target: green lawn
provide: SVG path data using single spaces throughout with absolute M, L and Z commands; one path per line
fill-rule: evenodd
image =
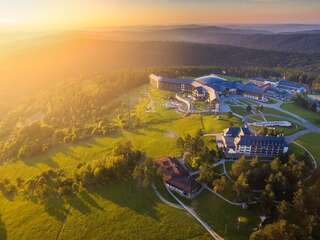
M 235 106 L 230 105 L 231 111 L 236 113 L 237 114 L 242 115 L 240 116 L 244 116 L 248 114 L 248 112 L 245 107 Z
M 200 194 L 197 198 L 192 201 L 191 205 L 194 210 L 199 214 L 201 218 L 211 225 L 214 230 L 219 234 L 224 237 L 225 240 L 243 240 L 248 239 L 250 234 L 257 225 L 258 221 L 257 212 L 252 209 L 244 210 L 237 206 L 233 206 L 227 203 L 208 191 L 207 191 Z M 237 225 L 237 221 L 238 217 L 246 217 L 248 220 L 248 224 L 242 226 L 238 229 Z
M 285 136 L 291 135 L 304 129 L 306 129 L 305 128 L 298 124 L 295 124 L 297 123 L 291 121 L 292 125 L 291 127 L 274 127 L 278 130 L 284 133 Z M 266 116 L 266 120 L 269 121 L 289 121 L 291 120 L 283 117 L 280 117 Z M 259 129 L 259 127 L 254 127 L 257 129 Z
M 293 103 L 285 103 L 281 105 L 281 108 L 296 114 L 306 119 L 319 127 L 320 127 L 320 113 L 316 113 L 309 110 L 301 107 Z
M 246 105 L 256 106 L 259 105 L 259 102 L 256 101 L 251 99 L 245 98 L 243 98 L 239 101 L 242 103 Z
M 208 240 L 210 238 L 203 228 L 187 214 L 181 210 L 170 207 L 160 202 L 152 191 L 143 189 L 138 187 L 132 183 L 114 183 L 107 186 L 94 188 L 89 192 L 85 192 L 76 197 L 72 197 L 64 203 L 53 203 L 45 209 L 43 205 L 20 199 L 10 201 L 0 198 L 1 206 L 1 222 L 3 226 L 0 230 L 0 238 L 11 240 L 34 239 L 57 239 L 61 240 L 78 239 L 118 239 L 116 240 L 130 239 L 134 240 L 139 239 L 160 239 L 195 239 Z
M 320 141 L 320 134 L 314 133 L 309 133 L 311 134 L 307 134 L 301 137 L 297 140 L 296 141 L 308 149 L 314 156 L 319 164 L 320 164 L 320 149 L 319 145 Z

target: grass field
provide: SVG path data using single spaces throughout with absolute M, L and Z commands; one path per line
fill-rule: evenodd
M 230 105 L 230 107 L 231 111 L 236 113 L 237 114 L 242 115 L 240 116 L 244 116 L 248 114 L 248 112 L 245 107 L 235 106 Z
M 320 134 L 314 133 L 309 133 L 311 134 L 307 134 L 301 137 L 297 140 L 296 141 L 305 147 L 313 154 L 316 159 L 318 163 L 319 166 L 320 162 L 320 149 L 319 145 L 320 141 Z
M 309 110 L 301 107 L 293 103 L 285 103 L 281 105 L 281 108 L 296 114 L 306 119 L 319 127 L 320 127 L 320 113 L 316 113 Z
M 257 226 L 258 220 L 257 213 L 252 209 L 248 210 L 244 210 L 237 206 L 233 206 L 220 199 L 210 192 L 207 191 L 202 193 L 196 199 L 192 201 L 191 205 L 201 217 L 203 219 L 209 223 L 217 233 L 223 236 L 225 240 L 245 240 L 249 238 L 249 233 L 253 232 L 253 228 Z M 244 217 L 248 219 L 248 223 L 238 228 L 237 221 L 238 217 Z
M 144 190 L 131 183 L 113 183 L 108 186 L 100 187 L 70 198 L 65 201 L 55 201 L 45 205 L 18 198 L 11 201 L 0 196 L 0 239 L 16 240 L 25 239 L 51 239 L 55 240 L 70 239 L 156 239 L 194 239 L 205 240 L 210 239 L 208 235 L 197 222 L 184 212 L 165 205 L 158 200 L 152 190 Z M 189 134 L 193 134 L 201 128 L 207 133 L 220 132 L 231 125 L 240 125 L 239 119 L 225 115 L 218 116 L 206 115 L 192 115 L 185 117 L 174 110 L 165 108 L 164 103 L 168 93 L 151 90 L 150 94 L 153 101 L 155 111 L 145 114 L 145 126 L 132 131 L 123 130 L 121 134 L 108 137 L 99 137 L 82 143 L 59 146 L 47 153 L 31 159 L 20 160 L 0 166 L 0 173 L 1 179 L 6 178 L 13 180 L 19 177 L 26 179 L 50 168 L 63 168 L 70 174 L 78 163 L 99 159 L 112 150 L 114 144 L 124 141 L 131 141 L 135 147 L 146 152 L 148 156 L 155 158 L 166 155 L 175 155 L 179 154 L 176 144 L 177 137 Z M 210 146 L 214 148 L 210 137 L 206 137 L 205 141 Z
M 89 192 L 85 192 L 78 196 L 69 199 L 64 203 L 54 203 L 46 209 L 42 205 L 21 199 L 14 200 L 13 202 L 1 198 L 1 221 L 5 228 L 0 233 L 1 239 L 15 240 L 28 239 L 54 239 L 64 240 L 73 239 L 130 239 L 134 240 L 139 239 L 201 239 L 205 240 L 210 239 L 208 235 L 197 222 L 181 210 L 169 207 L 160 202 L 151 190 L 140 189 L 136 184 L 130 183 L 118 183 L 108 186 L 100 187 L 93 189 Z

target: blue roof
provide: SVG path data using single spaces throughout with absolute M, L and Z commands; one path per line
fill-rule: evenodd
M 244 127 L 243 128 L 235 127 L 230 127 L 226 133 L 227 136 L 235 137 L 239 136 L 241 130 L 241 128 L 244 134 L 245 135 L 251 135 L 251 133 L 249 129 L 250 128 Z
M 241 85 L 243 85 L 239 82 L 233 81 L 229 81 L 215 75 L 208 75 L 210 76 L 201 77 L 196 79 L 196 81 L 208 86 L 214 89 L 219 92 L 222 92 L 228 89 L 233 89 L 238 88 L 239 83 Z
M 264 92 L 264 90 L 260 88 L 256 85 L 253 83 L 248 83 L 244 85 L 242 83 L 241 87 L 239 84 L 239 89 L 245 92 L 255 93 L 259 94 L 263 94 Z
M 286 86 L 296 88 L 304 88 L 306 87 L 302 84 L 295 82 L 286 80 L 283 80 L 279 81 L 279 86 Z
M 204 94 L 206 92 L 204 88 L 201 86 L 199 86 L 194 89 L 200 94 Z
M 227 136 L 231 136 L 234 137 L 238 136 L 240 132 L 240 128 L 236 127 L 230 127 L 226 133 Z
M 285 147 L 287 144 L 284 137 L 268 136 L 251 136 L 248 135 L 241 137 L 239 144 L 239 145 L 254 146 L 267 146 L 271 145 L 275 146 L 276 145 Z
M 251 135 L 251 132 L 249 128 L 245 127 L 243 127 L 242 130 L 243 131 L 245 135 Z

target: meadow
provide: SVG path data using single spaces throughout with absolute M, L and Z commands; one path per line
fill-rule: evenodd
M 16 240 L 25 239 L 125 239 L 209 239 L 208 235 L 197 222 L 181 210 L 170 207 L 162 203 L 156 196 L 151 189 L 144 189 L 131 182 L 122 182 L 94 188 L 60 201 L 49 202 L 45 204 L 17 197 L 13 199 L 0 198 L 0 239 Z M 26 179 L 50 168 L 63 168 L 67 174 L 72 174 L 74 168 L 80 163 L 102 158 L 109 154 L 114 144 L 125 141 L 131 141 L 135 148 L 145 151 L 147 155 L 155 159 L 167 155 L 180 155 L 179 151 L 176 146 L 176 139 L 187 134 L 195 134 L 200 128 L 206 133 L 214 133 L 219 132 L 231 125 L 240 125 L 239 119 L 225 115 L 220 116 L 204 115 L 195 115 L 185 116 L 165 107 L 166 100 L 170 95 L 169 93 L 150 90 L 150 96 L 137 91 L 130 98 L 139 99 L 134 107 L 138 108 L 140 104 L 145 104 L 147 97 L 149 105 L 154 105 L 152 111 L 141 113 L 145 119 L 144 126 L 133 130 L 124 130 L 115 136 L 99 137 L 76 144 L 62 145 L 46 153 L 30 159 L 18 159 L 13 162 L 0 166 L 0 177 L 14 180 L 19 177 Z M 220 217 L 212 212 L 212 223 L 219 221 Z M 211 209 L 211 203 L 207 200 L 202 207 Z M 206 138 L 206 142 L 210 143 L 210 139 Z M 224 207 L 222 202 L 219 206 Z M 222 222 L 217 227 L 221 227 Z

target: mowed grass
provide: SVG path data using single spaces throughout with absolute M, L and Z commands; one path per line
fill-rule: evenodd
M 0 236 L 1 239 L 15 240 L 32 239 L 37 240 L 44 239 L 53 240 L 57 239 L 61 240 L 78 239 L 111 239 L 121 240 L 130 239 L 134 240 L 139 239 L 160 239 L 197 239 L 206 240 L 210 238 L 203 228 L 188 215 L 184 211 L 170 207 L 160 202 L 151 190 L 139 188 L 135 183 L 110 183 L 110 185 L 95 188 L 88 192 L 83 192 L 79 196 L 70 198 L 64 203 L 52 203 L 46 208 L 41 204 L 34 203 L 30 201 L 19 199 L 12 201 L 0 198 L 1 205 Z
M 246 108 L 247 107 L 234 106 L 230 105 L 230 107 L 231 111 L 242 116 L 244 116 L 248 114 L 249 114 Z
M 204 191 L 206 192 L 201 193 L 197 198 L 193 200 L 191 204 L 192 208 L 196 210 L 200 217 L 208 223 L 219 235 L 223 236 L 225 240 L 247 240 L 250 234 L 257 225 L 258 223 L 258 216 L 257 212 L 253 209 L 245 210 L 238 206 L 233 206 L 227 203 L 208 191 Z M 244 225 L 238 226 L 238 217 L 244 217 L 248 219 L 248 223 Z
M 320 127 L 320 113 L 313 112 L 307 109 L 301 107 L 293 103 L 285 103 L 281 105 L 281 109 L 282 108 L 293 113 L 298 115 L 301 117 L 306 119 L 319 127 Z
M 311 133 L 303 136 L 295 141 L 302 145 L 311 152 L 317 161 L 319 166 L 320 162 L 320 149 L 319 145 L 320 141 L 320 134 L 318 133 Z

